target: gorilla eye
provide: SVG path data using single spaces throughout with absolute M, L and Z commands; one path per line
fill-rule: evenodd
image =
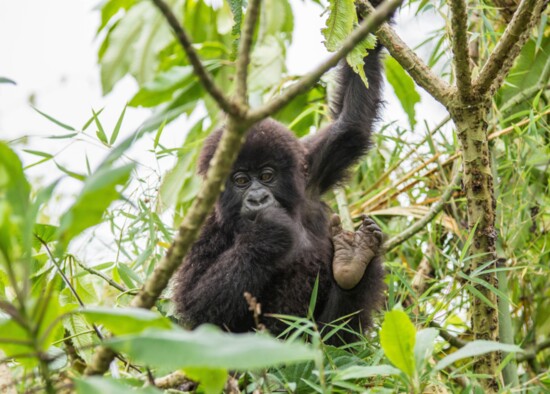
M 233 182 L 238 186 L 244 186 L 249 183 L 249 178 L 245 174 L 239 173 L 233 177 Z
M 263 182 L 269 182 L 273 179 L 274 173 L 270 170 L 266 170 L 261 173 L 259 179 Z

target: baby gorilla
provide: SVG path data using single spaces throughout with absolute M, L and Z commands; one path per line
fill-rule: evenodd
M 384 272 L 380 256 L 382 233 L 371 219 L 365 219 L 356 233 L 342 231 L 338 217 L 332 219 L 328 208 L 321 200 L 322 195 L 345 179 L 348 169 L 366 153 L 370 143 L 370 134 L 380 106 L 381 82 L 380 46 L 365 57 L 365 70 L 369 83 L 368 90 L 359 76 L 344 63 L 338 70 L 338 87 L 331 106 L 334 121 L 321 131 L 301 141 L 283 126 L 270 118 L 251 127 L 229 178 L 212 214 L 208 218 L 197 241 L 186 258 L 174 281 L 174 300 L 181 323 L 194 327 L 203 323 L 213 323 L 232 332 L 242 332 L 254 329 L 254 319 L 243 293 L 248 292 L 261 303 L 263 312 L 262 321 L 272 333 L 280 333 L 286 326 L 268 314 L 306 315 L 316 278 L 319 282 L 314 318 L 319 322 L 328 323 L 345 316 L 352 328 L 358 330 L 370 324 L 371 312 L 380 307 L 383 299 Z M 223 130 L 218 130 L 206 140 L 199 162 L 199 174 L 205 175 Z M 345 333 L 343 340 L 348 341 L 354 337 Z

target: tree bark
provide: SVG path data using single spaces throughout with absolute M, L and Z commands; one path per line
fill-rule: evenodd
M 488 115 L 490 106 L 490 97 L 476 102 L 466 103 L 462 102 L 457 106 L 449 108 L 456 126 L 462 152 L 463 162 L 463 181 L 467 199 L 468 225 L 470 232 L 475 231 L 469 253 L 470 258 L 464 265 L 465 274 L 470 274 L 481 266 L 491 262 L 484 270 L 496 268 L 496 256 L 495 247 L 497 235 L 495 228 L 495 215 L 496 203 L 494 195 L 494 181 L 492 173 L 487 131 L 488 125 L 486 119 Z M 472 283 L 473 288 L 479 293 L 471 296 L 471 329 L 476 340 L 484 340 L 499 341 L 499 324 L 496 294 L 484 286 L 478 283 Z M 489 375 L 488 379 L 484 379 L 482 383 L 486 392 L 498 392 L 499 386 L 499 378 L 496 374 L 502 357 L 498 351 L 478 357 L 475 361 L 474 370 L 476 374 Z M 495 289 L 497 286 L 497 277 L 493 272 L 477 276 Z

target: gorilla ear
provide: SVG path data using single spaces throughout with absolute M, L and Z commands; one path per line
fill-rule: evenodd
M 210 165 L 210 162 L 213 157 L 222 135 L 224 128 L 217 129 L 213 132 L 207 137 L 205 141 L 202 149 L 199 156 L 198 163 L 198 173 L 204 177 Z

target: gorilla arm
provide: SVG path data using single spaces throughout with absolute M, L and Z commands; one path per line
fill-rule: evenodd
M 202 256 L 192 255 L 183 270 L 194 277 L 192 281 L 186 280 L 187 289 L 179 288 L 183 295 L 178 298 L 179 313 L 194 326 L 207 322 L 238 332 L 245 331 L 253 327 L 252 316 L 248 310 L 248 306 L 243 293 L 247 292 L 256 297 L 261 298 L 262 292 L 278 268 L 286 261 L 286 257 L 291 250 L 295 236 L 294 222 L 281 208 L 269 207 L 259 212 L 254 220 L 243 220 L 243 230 L 235 235 L 235 242 L 226 250 L 217 256 L 208 268 L 199 273 L 195 265 L 205 261 Z
M 345 178 L 348 168 L 357 162 L 366 152 L 370 145 L 370 136 L 381 105 L 382 75 L 382 67 L 380 61 L 380 52 L 382 47 L 378 46 L 365 57 L 364 70 L 368 80 L 368 89 L 359 76 L 343 60 L 339 66 L 337 77 L 337 89 L 331 101 L 331 110 L 334 121 L 328 126 L 304 141 L 307 151 L 307 160 L 309 172 L 308 190 L 316 194 L 322 194 Z

